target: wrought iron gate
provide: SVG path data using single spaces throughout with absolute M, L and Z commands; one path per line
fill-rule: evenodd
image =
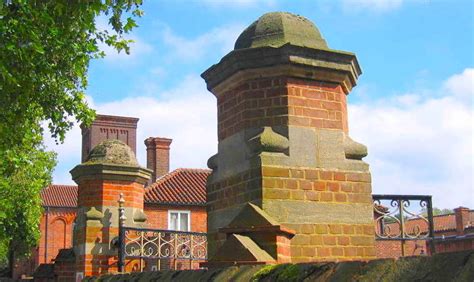
M 125 227 L 124 224 L 126 218 L 124 214 L 123 201 L 122 196 L 119 202 L 119 224 L 118 251 L 118 268 L 119 272 L 164 270 L 169 269 L 195 269 L 200 268 L 199 263 L 207 261 L 207 233 L 189 232 L 155 229 Z

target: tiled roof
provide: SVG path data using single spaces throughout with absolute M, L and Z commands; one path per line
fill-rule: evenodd
M 197 205 L 206 205 L 206 181 L 212 170 L 202 169 L 189 169 L 179 168 L 165 175 L 149 186 L 145 190 L 145 203 L 170 204 Z
M 45 188 L 41 192 L 42 204 L 43 206 L 58 207 L 77 207 L 77 203 L 78 187 L 73 185 L 56 185 L 52 184 Z
M 434 232 L 453 230 L 456 229 L 456 222 L 455 215 L 453 214 L 447 214 L 443 215 L 433 216 Z M 421 219 L 411 219 L 406 222 L 407 230 L 415 230 L 416 226 L 420 227 L 420 228 L 422 232 L 427 232 L 428 230 L 428 223 Z

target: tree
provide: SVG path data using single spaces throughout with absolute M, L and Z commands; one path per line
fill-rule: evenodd
M 43 125 L 47 125 L 51 135 L 58 142 L 63 142 L 66 133 L 72 126 L 74 121 L 90 124 L 94 117 L 94 111 L 88 107 L 85 98 L 88 66 L 91 59 L 100 58 L 105 55 L 99 48 L 99 43 L 104 43 L 115 48 L 118 52 L 122 51 L 129 53 L 129 41 L 123 36 L 137 26 L 134 19 L 143 15 L 140 9 L 143 0 L 57 0 L 53 1 L 33 0 L 1 0 L 0 6 L 0 179 L 0 260 L 6 256 L 5 250 L 15 250 L 17 256 L 26 254 L 30 248 L 36 244 L 39 234 L 38 228 L 41 211 L 39 191 L 50 182 L 55 162 L 54 154 L 45 150 L 43 145 Z M 96 26 L 96 19 L 100 16 L 108 17 L 111 31 L 101 30 Z
M 434 206 L 432 210 L 433 216 L 441 215 L 445 215 L 454 213 L 455 212 L 451 209 L 446 208 L 442 209 L 435 207 Z M 422 211 L 424 216 L 428 217 L 428 213 L 426 208 L 423 208 Z

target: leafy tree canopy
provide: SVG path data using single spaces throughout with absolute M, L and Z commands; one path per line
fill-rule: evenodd
M 24 254 L 37 242 L 39 235 L 38 227 L 41 211 L 39 191 L 50 183 L 51 175 L 55 162 L 55 154 L 45 151 L 43 144 L 43 125 L 47 125 L 51 135 L 58 142 L 63 142 L 66 133 L 72 126 L 74 121 L 88 124 L 94 119 L 94 111 L 88 107 L 85 98 L 85 90 L 87 86 L 87 73 L 90 60 L 106 55 L 99 49 L 99 44 L 103 43 L 128 53 L 130 41 L 123 36 L 137 26 L 134 19 L 143 15 L 140 9 L 143 0 L 0 0 L 0 173 L 0 258 L 6 256 L 5 250 L 14 248 Z M 108 17 L 111 31 L 98 29 L 96 19 L 100 16 Z

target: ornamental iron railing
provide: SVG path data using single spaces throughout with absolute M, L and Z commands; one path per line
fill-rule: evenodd
M 118 250 L 118 268 L 119 272 L 130 271 L 141 271 L 166 270 L 171 269 L 175 270 L 188 269 L 196 269 L 200 267 L 198 263 L 207 261 L 207 233 L 175 231 L 167 230 L 142 228 L 126 227 L 124 225 L 125 220 L 123 204 L 123 197 L 119 202 L 119 227 Z
M 405 242 L 412 240 L 426 240 L 431 254 L 435 252 L 433 243 L 434 235 L 432 200 L 431 196 L 425 195 L 373 195 L 375 230 L 376 240 L 396 240 L 401 242 L 401 248 L 402 256 L 405 256 Z

